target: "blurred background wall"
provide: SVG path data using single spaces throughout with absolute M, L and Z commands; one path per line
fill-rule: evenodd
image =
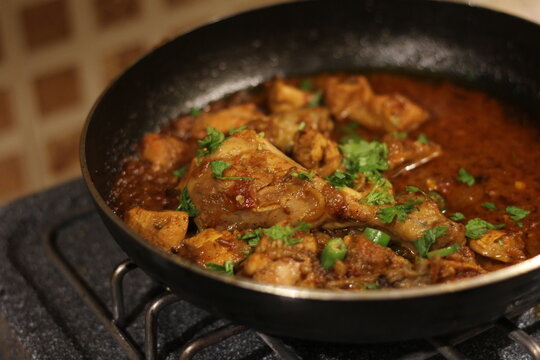
M 132 62 L 156 45 L 202 23 L 244 10 L 286 0 L 0 0 L 0 204 L 28 193 L 40 190 L 79 175 L 78 154 L 79 134 L 86 115 L 96 98 L 108 83 Z M 540 0 L 474 0 L 466 3 L 490 7 L 540 22 Z

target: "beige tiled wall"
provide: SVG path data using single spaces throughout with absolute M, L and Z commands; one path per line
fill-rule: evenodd
M 78 156 L 79 133 L 86 115 L 95 99 L 110 80 L 132 62 L 154 46 L 168 38 L 204 22 L 243 10 L 287 0 L 0 0 L 0 203 L 79 175 Z M 540 22 L 540 0 L 477 0 L 468 2 L 502 9 Z

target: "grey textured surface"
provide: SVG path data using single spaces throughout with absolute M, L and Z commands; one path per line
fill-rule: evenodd
M 126 359 L 122 350 L 55 267 L 44 251 L 43 235 L 47 228 L 67 215 L 88 207 L 90 211 L 61 227 L 58 233 L 58 243 L 64 255 L 106 306 L 110 308 L 110 273 L 125 256 L 112 239 L 91 207 L 91 201 L 80 179 L 53 189 L 21 199 L 0 209 L 0 360 L 32 358 L 37 359 Z M 173 359 L 182 345 L 187 341 L 226 322 L 185 302 L 178 302 L 165 309 L 160 316 L 159 359 Z M 288 343 L 305 359 L 397 359 L 412 353 L 432 353 L 431 347 L 424 341 L 388 344 L 348 345 L 325 344 L 286 339 Z M 125 286 L 128 311 L 128 331 L 140 346 L 144 337 L 142 312 L 146 303 L 162 290 L 138 269 L 127 275 Z M 274 355 L 251 330 L 199 352 L 195 359 L 277 359 Z M 506 338 L 500 330 L 493 329 L 457 347 L 472 359 L 529 359 L 522 348 Z M 519 318 L 519 325 L 540 339 L 540 323 L 530 310 Z M 332 324 L 320 324 L 331 329 Z M 357 322 L 363 319 L 350 319 Z

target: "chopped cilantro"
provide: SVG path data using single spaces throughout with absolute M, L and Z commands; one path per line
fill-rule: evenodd
M 431 251 L 427 253 L 427 259 L 431 259 L 438 256 L 442 258 L 443 257 L 450 255 L 456 252 L 461 248 L 460 244 L 455 243 L 447 247 L 436 250 Z
M 180 194 L 180 203 L 176 210 L 179 211 L 184 211 L 188 213 L 189 217 L 194 217 L 198 215 L 199 213 L 198 209 L 196 208 L 191 199 L 188 192 L 187 188 L 183 188 Z
M 391 192 L 392 186 L 388 180 L 382 177 L 377 179 L 370 192 L 361 202 L 371 205 L 383 205 L 392 204 L 396 202 Z
M 359 129 L 359 124 L 355 122 L 350 122 L 340 127 L 340 131 L 345 135 L 340 139 L 340 143 L 345 143 L 349 141 L 349 140 L 356 141 L 361 140 L 361 138 L 357 133 L 358 127 Z
M 233 135 L 234 134 L 242 131 L 248 128 L 248 126 L 241 126 L 241 127 L 234 129 L 234 128 L 229 130 L 229 135 Z
M 504 242 L 500 239 L 498 241 L 498 245 L 500 246 L 504 246 Z
M 497 210 L 497 206 L 493 203 L 489 202 L 484 202 L 486 203 L 481 204 L 481 206 L 488 210 L 493 211 Z
M 198 108 L 191 108 L 190 111 L 190 115 L 195 116 L 197 116 L 201 114 L 202 113 L 202 109 Z
M 282 240 L 285 244 L 290 246 L 302 241 L 302 238 L 296 238 L 292 237 L 297 231 L 309 232 L 311 225 L 304 222 L 300 222 L 297 226 L 293 227 L 289 225 L 283 226 L 279 225 L 275 225 L 267 229 L 263 229 L 265 234 L 273 239 L 278 240 Z
M 210 164 L 211 169 L 213 174 L 216 179 L 225 180 L 253 180 L 253 178 L 251 177 L 239 177 L 223 176 L 223 171 L 231 166 L 232 164 L 224 161 L 218 160 L 216 161 L 211 161 Z
M 406 186 L 405 188 L 407 192 L 412 193 L 421 192 L 419 193 L 424 193 L 421 189 L 415 186 Z
M 476 219 L 469 220 L 466 225 L 466 236 L 471 239 L 477 239 L 484 235 L 488 230 L 504 228 L 504 224 L 494 225 L 484 220 L 479 218 L 474 218 Z
M 428 139 L 424 133 L 421 133 L 418 135 L 417 142 L 423 143 L 421 144 L 427 144 L 425 145 L 429 144 L 429 140 Z
M 314 176 L 315 175 L 313 170 L 312 170 L 308 173 L 304 172 L 296 173 L 291 173 L 292 176 L 297 178 L 300 179 L 305 179 L 309 181 L 312 181 Z
M 357 177 L 347 172 L 336 171 L 329 177 L 325 178 L 326 181 L 336 188 L 340 189 L 344 187 L 349 187 L 353 184 Z
M 457 180 L 469 186 L 469 187 L 475 184 L 475 178 L 464 169 L 462 168 L 458 171 L 459 175 L 457 178 Z
M 259 132 L 258 135 L 259 137 L 264 138 L 265 136 L 265 132 Z
M 299 131 L 304 130 L 304 129 L 306 126 L 306 122 L 302 121 L 299 125 L 298 128 Z
M 373 181 L 380 177 L 380 172 L 388 169 L 389 165 L 387 159 L 388 153 L 388 149 L 386 144 L 376 141 L 369 142 L 362 139 L 351 139 L 339 146 L 344 157 L 343 164 L 349 173 L 354 174 L 361 172 L 365 174 L 369 180 Z
M 424 231 L 423 235 L 420 239 L 416 240 L 413 244 L 418 251 L 419 255 L 424 258 L 427 256 L 430 247 L 435 243 L 437 239 L 444 235 L 448 231 L 448 226 L 438 226 L 431 229 Z
M 509 218 L 517 222 L 523 219 L 529 214 L 530 214 L 530 211 L 522 209 L 518 207 L 514 206 L 508 206 L 510 207 L 506 207 L 506 213 L 513 215 Z
M 212 127 L 207 127 L 207 133 L 206 137 L 198 141 L 199 148 L 196 153 L 197 158 L 210 154 L 216 151 L 217 149 L 225 139 L 225 135 L 218 130 Z
M 454 221 L 458 221 L 465 220 L 465 218 L 464 214 L 460 213 L 461 212 L 457 212 L 450 216 L 450 219 Z
M 237 236 L 238 239 L 243 240 L 247 240 L 248 244 L 253 247 L 257 246 L 261 238 L 262 234 L 261 235 L 262 228 L 258 228 L 253 231 L 240 235 Z
M 408 137 L 408 134 L 405 132 L 400 132 L 394 131 L 392 134 L 394 138 L 399 139 L 404 139 Z
M 234 264 L 232 260 L 228 260 L 223 263 L 223 265 L 219 265 L 214 263 L 206 263 L 205 266 L 208 269 L 216 272 L 223 273 L 229 275 L 234 275 Z
M 517 222 L 515 223 L 519 226 L 518 227 L 522 228 L 523 227 L 523 223 L 521 222 Z
M 322 94 L 323 94 L 321 90 L 318 91 L 312 94 L 311 99 L 311 100 L 308 105 L 309 108 L 312 108 L 320 105 L 322 98 Z
M 176 170 L 175 170 L 172 172 L 173 176 L 181 178 L 186 172 L 187 170 L 188 169 L 184 166 L 180 168 Z
M 395 218 L 403 223 L 407 219 L 407 215 L 415 209 L 415 206 L 420 204 L 424 201 L 420 199 L 409 199 L 406 203 L 394 206 L 384 208 L 377 210 L 377 218 L 383 223 L 389 223 L 393 222 Z
M 314 86 L 312 82 L 308 79 L 302 79 L 299 84 L 298 87 L 303 90 L 306 91 L 312 91 L 314 90 Z
M 364 290 L 380 290 L 380 288 L 377 283 L 374 282 L 372 283 L 361 285 L 361 289 Z

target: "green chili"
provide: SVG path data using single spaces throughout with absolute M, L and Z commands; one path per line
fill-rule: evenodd
M 379 230 L 367 227 L 364 231 L 363 234 L 369 238 L 369 239 L 378 244 L 385 247 L 387 246 L 391 238 L 389 235 Z
M 320 258 L 321 264 L 324 269 L 328 269 L 332 268 L 335 264 L 336 260 L 340 260 L 344 259 L 347 253 L 347 249 L 344 242 L 341 238 L 333 238 L 329 240 L 321 254 Z

